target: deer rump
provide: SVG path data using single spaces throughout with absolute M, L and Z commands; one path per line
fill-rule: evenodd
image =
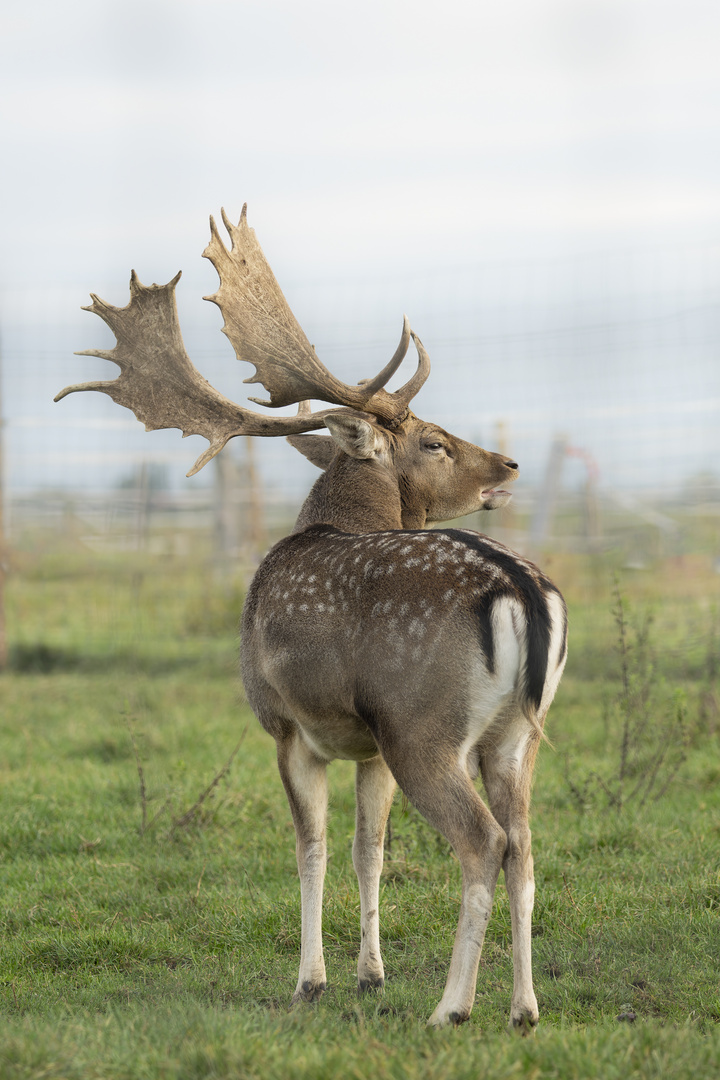
M 326 525 L 315 525 L 276 544 L 258 569 L 247 596 L 242 625 L 241 664 L 247 697 L 264 728 L 278 740 L 300 728 L 308 745 L 322 759 L 366 760 L 380 751 L 390 766 L 411 747 L 425 746 L 453 756 L 465 748 L 466 766 L 476 776 L 478 744 L 491 733 L 495 721 L 523 717 L 537 729 L 557 685 L 565 655 L 567 626 L 564 604 L 554 584 L 535 567 L 500 544 L 471 530 L 391 530 L 369 534 L 348 534 Z

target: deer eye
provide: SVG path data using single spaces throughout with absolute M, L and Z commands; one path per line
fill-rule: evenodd
M 424 444 L 426 449 L 432 451 L 436 451 L 444 449 L 443 443 L 438 441 L 434 442 L 429 442 Z

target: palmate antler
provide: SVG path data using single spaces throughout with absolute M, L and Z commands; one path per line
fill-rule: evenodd
M 67 387 L 55 397 L 55 402 L 75 391 L 96 390 L 108 394 L 115 402 L 131 409 L 148 430 L 177 427 L 186 435 L 201 434 L 211 443 L 187 475 L 195 474 L 236 435 L 278 436 L 296 434 L 321 428 L 330 409 L 312 413 L 304 403 L 312 399 L 368 412 L 389 424 L 401 419 L 430 372 L 429 358 L 405 319 L 401 340 L 393 358 L 374 379 L 352 386 L 341 383 L 323 366 L 294 317 L 249 225 L 245 205 L 236 227 L 221 213 L 231 240 L 231 249 L 226 248 L 211 217 L 211 241 L 203 254 L 213 262 L 220 280 L 219 289 L 209 299 L 219 306 L 224 319 L 224 329 L 239 359 L 254 364 L 257 373 L 245 382 L 262 382 L 271 400 L 249 399 L 273 408 L 299 403 L 298 416 L 272 417 L 243 408 L 220 394 L 196 370 L 185 351 L 177 316 L 175 290 L 180 274 L 165 286 L 143 286 L 133 270 L 130 282 L 130 303 L 124 308 L 113 307 L 92 294 L 93 304 L 84 309 L 98 314 L 116 335 L 117 345 L 111 350 L 91 349 L 78 353 L 112 360 L 121 370 L 116 380 L 88 382 Z M 404 358 L 412 335 L 419 357 L 417 373 L 399 390 L 393 394 L 383 389 Z

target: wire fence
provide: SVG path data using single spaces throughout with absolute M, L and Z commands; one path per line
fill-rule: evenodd
M 622 512 L 670 537 L 668 506 L 717 511 L 720 485 L 720 245 L 706 245 L 476 263 L 433 270 L 412 267 L 403 276 L 374 275 L 290 281 L 285 294 L 323 362 L 340 378 L 354 382 L 379 370 L 394 349 L 404 309 L 431 354 L 434 372 L 414 403 L 415 412 L 474 442 L 510 454 L 520 463 L 515 522 L 534 543 L 546 543 L 557 531 L 556 516 L 578 515 L 588 544 L 599 542 L 605 522 Z M 28 521 L 67 516 L 69 506 L 99 532 L 112 533 L 123 520 L 127 532 L 143 536 L 159 515 L 212 528 L 230 550 L 249 531 L 254 546 L 260 529 L 279 527 L 292 518 L 317 473 L 282 440 L 255 440 L 252 462 L 244 439 L 222 452 L 228 467 L 214 465 L 189 480 L 184 475 L 206 443 L 196 436 L 182 442 L 177 431 L 146 433 L 137 421 L 101 394 L 73 395 L 54 405 L 51 398 L 66 384 L 114 376 L 117 370 L 105 360 L 72 355 L 75 349 L 112 346 L 112 337 L 98 319 L 78 311 L 85 289 L 67 288 L 4 294 L 2 312 L 5 512 L 11 535 Z M 197 368 L 222 392 L 244 404 L 246 376 L 221 332 L 218 309 L 199 300 L 209 282 L 185 275 L 178 299 L 186 347 Z M 91 284 L 105 299 L 120 306 L 127 302 L 126 284 L 119 279 Z

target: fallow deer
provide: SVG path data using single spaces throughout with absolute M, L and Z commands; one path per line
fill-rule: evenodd
M 465 528 L 426 529 L 427 525 L 507 503 L 511 495 L 500 486 L 517 478 L 518 465 L 503 455 L 480 449 L 413 415 L 408 405 L 429 374 L 428 354 L 405 320 L 398 351 L 377 377 L 354 386 L 341 383 L 320 363 L 293 315 L 246 220 L 245 207 L 237 227 L 222 215 L 232 243 L 227 249 L 211 217 L 211 240 L 205 251 L 221 281 L 213 297 L 238 358 L 256 365 L 250 381 L 264 384 L 272 408 L 298 403 L 298 415 L 270 417 L 232 404 L 198 374 L 184 350 L 173 296 L 180 274 L 167 285 L 144 287 L 132 273 L 129 306 L 115 309 L 93 295 L 92 310 L 114 331 L 118 343 L 111 351 L 87 350 L 120 366 L 117 379 L 67 387 L 56 400 L 75 390 L 100 390 L 134 411 L 149 429 L 172 427 L 206 436 L 210 444 L 191 471 L 196 472 L 235 435 L 289 436 L 292 444 L 323 470 L 303 506 L 293 533 L 270 550 L 251 582 L 242 619 L 241 665 L 245 691 L 261 725 L 276 739 L 279 768 L 294 820 L 302 906 L 301 961 L 293 1002 L 316 1000 L 327 986 L 320 929 L 326 856 L 326 765 L 336 758 L 356 761 L 357 812 L 353 856 L 362 904 L 358 981 L 361 991 L 385 984 L 379 937 L 379 888 L 385 828 L 396 782 L 416 808 L 448 839 L 462 866 L 461 908 L 446 988 L 428 1023 L 437 1026 L 467 1020 L 473 1004 L 481 949 L 499 873 L 503 868 L 511 910 L 514 976 L 509 1027 L 529 1032 L 539 1019 L 531 975 L 531 917 L 535 889 L 528 817 L 532 771 L 546 718 L 566 657 L 566 611 L 560 592 L 537 567 L 492 539 Z M 384 388 L 404 357 L 412 336 L 418 355 L 418 369 L 402 388 L 392 393 Z M 335 407 L 311 413 L 310 400 Z M 488 805 L 474 788 L 480 773 Z M 302 435 L 324 426 L 329 436 Z

